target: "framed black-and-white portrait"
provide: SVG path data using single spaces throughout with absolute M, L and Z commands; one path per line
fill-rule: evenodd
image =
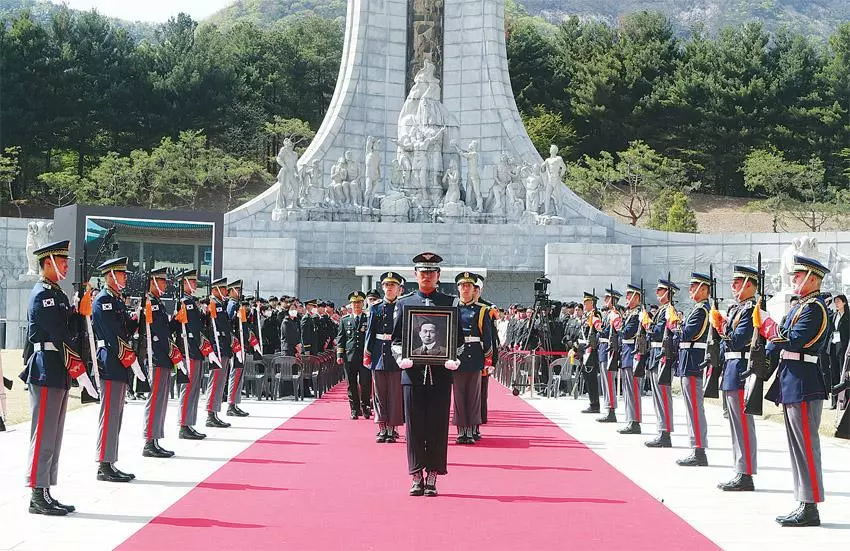
M 447 360 L 455 360 L 457 353 L 457 309 L 453 307 L 425 306 L 405 306 L 403 312 L 403 322 L 402 357 L 411 359 L 416 367 L 428 365 L 443 364 Z

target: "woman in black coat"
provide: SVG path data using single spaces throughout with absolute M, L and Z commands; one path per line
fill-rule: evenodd
M 844 361 L 850 339 L 850 313 L 847 308 L 847 297 L 841 294 L 834 297 L 833 302 L 834 312 L 832 318 L 832 334 L 830 342 L 830 372 L 828 376 L 829 388 L 836 385 L 840 382 L 844 365 Z M 831 408 L 835 410 L 837 403 L 837 395 L 831 395 Z

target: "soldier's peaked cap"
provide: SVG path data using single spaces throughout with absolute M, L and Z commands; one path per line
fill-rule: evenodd
M 642 289 L 638 286 L 633 284 L 629 284 L 626 287 L 627 294 L 628 292 L 640 294 L 642 293 Z
M 440 267 L 439 265 L 444 259 L 440 256 L 431 252 L 424 252 L 413 258 L 414 268 L 417 271 L 440 271 Z
M 101 264 L 97 268 L 102 274 L 106 274 L 112 271 L 121 272 L 127 271 L 128 259 L 127 257 L 121 257 L 108 260 Z
M 738 279 L 738 278 L 758 280 L 759 275 L 757 269 L 747 266 L 735 265 L 733 269 L 733 279 Z
M 800 255 L 795 255 L 794 257 L 793 272 L 809 272 L 822 278 L 831 271 L 820 262 L 812 258 Z
M 186 270 L 182 272 L 181 271 L 180 277 L 184 279 L 195 280 L 199 279 L 198 278 L 198 274 L 196 269 L 192 269 L 190 270 Z
M 695 283 L 699 283 L 707 285 L 711 285 L 711 279 L 709 275 L 704 273 L 698 272 L 692 272 L 690 280 L 691 284 Z
M 609 296 L 615 299 L 618 299 L 622 297 L 622 293 L 612 288 L 609 288 L 605 290 L 605 296 L 607 297 Z
M 212 280 L 211 285 L 211 287 L 227 287 L 227 279 L 226 277 L 223 277 Z
M 381 298 L 381 296 L 380 292 L 374 289 L 370 289 L 365 295 L 369 298 Z
M 33 251 L 33 253 L 39 261 L 50 256 L 69 257 L 70 240 L 67 240 L 52 243 Z
M 404 284 L 405 278 L 396 272 L 388 271 L 380 275 L 380 283 L 396 283 L 400 285 Z
M 679 287 L 674 283 L 671 280 L 662 278 L 658 280 L 657 288 L 663 289 L 667 289 L 673 291 L 678 291 Z
M 151 270 L 150 275 L 153 278 L 167 278 L 168 274 L 168 267 L 162 267 L 155 269 Z
M 472 283 L 474 286 L 478 279 L 478 276 L 472 272 L 462 272 L 458 274 L 455 278 L 456 284 L 467 283 Z
M 348 300 L 351 302 L 361 302 L 366 299 L 366 295 L 361 291 L 354 291 L 348 295 Z
M 242 289 L 243 285 L 243 282 L 240 278 L 239 280 L 235 280 L 227 284 L 227 288 L 230 289 Z
M 596 301 L 598 300 L 598 297 L 593 293 L 592 292 L 584 291 L 583 296 L 583 300 L 587 300 Z

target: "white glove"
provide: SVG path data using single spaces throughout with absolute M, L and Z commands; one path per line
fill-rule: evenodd
M 487 369 L 488 371 L 488 375 L 494 375 L 495 371 L 495 369 L 493 366 L 489 366 Z
M 445 364 L 445 368 L 449 370 L 454 371 L 458 369 L 460 365 L 460 361 L 454 360 L 446 360 Z
M 239 352 L 239 361 L 244 365 L 246 357 L 246 353 L 244 349 Z
M 208 356 L 209 361 L 218 365 L 220 369 L 222 366 L 223 368 L 221 361 L 218 357 L 215 352 L 211 352 Z
M 137 358 L 130 366 L 136 378 L 140 381 L 144 382 L 146 379 Z
M 253 349 L 256 353 L 261 354 L 261 351 L 259 345 L 254 345 Z
M 188 371 L 187 369 L 184 361 L 180 361 L 176 364 L 175 364 L 177 368 L 185 374 L 188 375 Z
M 87 373 L 84 373 L 78 377 L 77 380 L 80 386 L 87 391 L 90 396 L 95 399 L 99 399 L 99 395 L 93 384 L 90 379 Z
M 413 367 L 413 360 L 409 358 L 402 358 L 400 362 L 399 363 L 399 367 L 402 369 L 408 369 Z

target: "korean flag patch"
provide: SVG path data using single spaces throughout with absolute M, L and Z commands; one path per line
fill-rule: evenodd
M 110 311 L 113 310 L 113 305 L 110 303 L 103 303 L 102 306 L 102 310 L 106 311 Z
M 55 306 L 55 299 L 53 298 L 47 298 L 42 301 L 43 307 L 51 307 Z

